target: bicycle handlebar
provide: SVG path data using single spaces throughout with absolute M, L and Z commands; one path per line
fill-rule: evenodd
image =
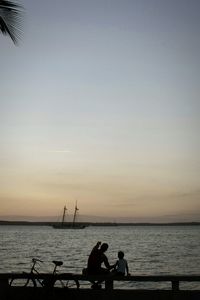
M 32 262 L 34 263 L 39 262 L 43 263 L 43 261 L 39 259 L 35 258 L 32 258 Z

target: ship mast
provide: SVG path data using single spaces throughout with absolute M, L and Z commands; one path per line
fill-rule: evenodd
M 65 219 L 65 214 L 67 209 L 65 204 L 63 211 L 62 221 L 61 225 L 63 226 Z
M 76 202 L 75 209 L 73 218 L 72 227 L 74 227 L 76 219 L 77 212 L 79 209 L 77 207 L 77 200 Z

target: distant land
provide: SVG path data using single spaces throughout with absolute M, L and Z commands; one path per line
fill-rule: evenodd
M 200 224 L 200 222 L 185 222 L 165 223 L 125 223 L 103 222 L 79 222 L 76 224 L 82 224 L 86 226 L 188 226 L 186 225 L 199 226 Z M 10 221 L 0 220 L 0 226 L 6 225 L 10 225 L 29 226 L 51 226 L 55 224 L 58 224 L 58 222 L 41 222 L 21 221 Z M 69 222 L 65 222 L 65 224 L 72 224 Z
M 150 224 L 154 223 L 158 224 L 165 223 L 163 224 L 176 223 L 174 224 L 181 223 L 200 223 L 200 213 L 195 212 L 189 213 L 186 214 L 162 215 L 154 217 L 147 217 L 119 216 L 106 216 L 86 215 L 78 214 L 77 221 L 81 223 L 90 223 L 117 224 L 125 223 L 126 224 Z M 42 215 L 38 216 L 24 215 L 0 215 L 0 220 L 4 221 L 19 222 L 27 222 L 52 224 L 53 223 L 60 222 L 62 218 L 62 212 L 61 215 L 50 215 L 46 216 Z M 73 215 L 67 213 L 65 220 L 67 222 L 72 222 L 73 219 Z

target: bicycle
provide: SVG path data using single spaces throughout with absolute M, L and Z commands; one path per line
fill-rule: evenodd
M 26 283 L 22 283 L 21 286 L 25 287 L 29 286 L 29 283 L 32 283 L 32 286 L 36 288 L 39 285 L 44 288 L 50 288 L 54 287 L 56 282 L 59 281 L 60 284 L 62 288 L 69 288 L 69 279 L 66 283 L 66 285 L 61 279 L 57 279 L 55 275 L 57 274 L 57 267 L 63 265 L 63 262 L 61 261 L 52 261 L 53 265 L 54 263 L 54 267 L 53 271 L 49 277 L 42 280 L 38 277 L 33 276 L 36 275 L 41 275 L 37 269 L 36 266 L 37 263 L 43 263 L 43 261 L 39 259 L 33 258 L 32 259 L 32 265 L 29 273 L 23 272 L 23 274 L 27 274 L 29 276 L 28 277 L 25 282 Z M 78 280 L 74 279 L 73 281 L 75 282 L 77 289 L 78 289 L 80 285 Z M 17 280 L 15 279 L 18 279 L 13 277 L 10 282 L 9 286 L 12 286 L 13 282 Z

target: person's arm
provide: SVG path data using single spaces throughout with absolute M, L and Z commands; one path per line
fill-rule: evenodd
M 127 276 L 130 276 L 128 264 L 126 261 L 126 268 Z
M 110 269 L 112 269 L 116 270 L 117 265 L 117 261 L 115 264 L 111 265 L 110 264 Z
M 104 264 L 108 270 L 112 269 L 112 266 L 109 264 L 108 259 L 105 254 L 104 256 L 103 254 L 103 260 Z
M 101 244 L 101 242 L 99 240 L 96 245 L 93 247 L 92 251 L 97 250 Z

